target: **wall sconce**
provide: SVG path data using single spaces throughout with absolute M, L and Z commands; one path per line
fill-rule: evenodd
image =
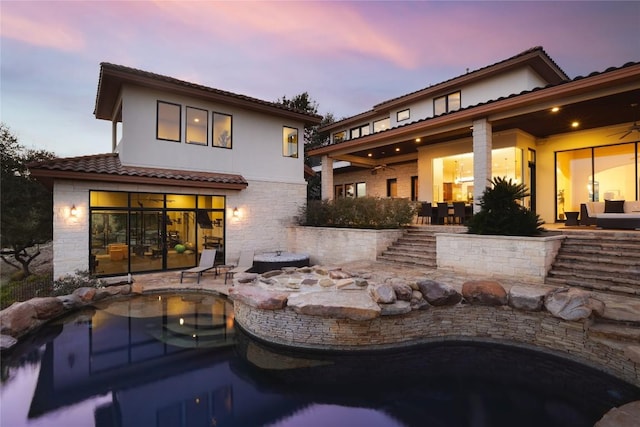
M 69 213 L 71 217 L 77 217 L 78 213 L 78 209 L 75 207 L 75 203 L 70 209 Z
M 238 208 L 236 207 L 234 207 L 232 213 L 232 217 L 236 219 L 240 218 L 240 213 Z

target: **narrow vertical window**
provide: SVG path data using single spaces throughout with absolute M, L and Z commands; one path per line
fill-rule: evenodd
M 232 116 L 227 114 L 213 112 L 212 140 L 212 146 L 231 149 L 232 147 Z
M 292 128 L 284 126 L 283 129 L 283 156 L 287 157 L 298 158 L 298 131 L 296 128 Z
M 190 107 L 186 107 L 186 143 L 192 144 L 207 145 L 208 112 L 205 110 Z
M 397 179 L 393 178 L 394 179 L 387 179 L 387 197 L 393 198 L 397 197 Z
M 162 140 L 166 140 L 180 142 L 181 138 L 181 105 L 158 101 L 157 106 L 157 139 Z

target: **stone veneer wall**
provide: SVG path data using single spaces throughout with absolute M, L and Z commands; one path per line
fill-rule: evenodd
M 93 190 L 214 195 L 225 196 L 227 212 L 226 223 L 226 262 L 236 262 L 242 249 L 253 249 L 257 252 L 286 249 L 287 243 L 286 228 L 294 223 L 300 207 L 306 202 L 306 182 L 294 183 L 250 181 L 248 187 L 242 191 L 232 190 L 216 190 L 204 188 L 154 185 L 61 180 L 56 180 L 53 197 L 54 204 L 53 265 L 55 278 L 73 273 L 77 270 L 84 271 L 89 269 L 89 191 Z M 240 218 L 232 218 L 231 211 L 237 206 L 242 214 Z M 69 210 L 74 204 L 78 210 L 77 218 L 70 217 Z
M 387 316 L 365 321 L 328 318 L 299 314 L 287 307 L 281 310 L 266 310 L 254 308 L 239 301 L 234 301 L 235 321 L 249 333 L 260 339 L 276 344 L 322 350 L 370 350 L 449 340 L 498 341 L 506 344 L 517 345 L 576 359 L 582 363 L 591 366 L 634 384 L 640 385 L 640 368 L 624 354 L 623 350 L 610 347 L 589 338 L 587 327 L 589 320 L 583 322 L 567 321 L 554 317 L 544 312 L 528 312 L 515 310 L 507 306 L 493 307 L 474 305 L 461 305 L 450 307 L 431 307 L 426 310 L 416 310 L 404 315 Z
M 457 273 L 496 278 L 516 278 L 533 283 L 543 283 L 565 237 L 561 235 L 556 235 L 548 237 L 530 237 L 440 233 L 436 234 L 437 264 L 438 269 L 454 271 Z
M 403 232 L 401 229 L 387 230 L 354 229 L 325 227 L 311 227 L 295 226 L 288 229 L 288 249 L 293 252 L 302 252 L 311 254 L 310 261 L 312 265 L 317 264 L 328 265 L 363 260 L 375 261 L 378 255 L 388 248 L 394 241 L 401 237 Z

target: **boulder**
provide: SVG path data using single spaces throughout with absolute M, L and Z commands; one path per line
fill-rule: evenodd
M 79 297 L 75 295 L 71 294 L 69 295 L 58 296 L 57 299 L 62 303 L 65 310 L 71 310 L 79 307 L 83 305 L 83 304 Z
M 359 321 L 366 320 L 370 320 L 380 316 L 381 310 L 380 306 L 374 302 L 366 292 L 356 291 L 332 292 L 323 291 L 295 294 L 290 296 L 287 303 L 290 308 L 300 314 L 338 319 L 349 319 Z
M 408 313 L 412 310 L 410 301 L 395 301 L 394 303 L 386 304 L 380 304 L 381 312 L 381 316 L 385 316 L 400 315 Z
M 45 297 L 41 298 L 33 298 L 25 303 L 30 304 L 35 308 L 37 318 L 41 320 L 49 320 L 59 316 L 65 312 L 64 303 L 55 297 Z
M 287 302 L 288 294 L 283 292 L 275 292 L 252 286 L 240 286 L 236 287 L 230 288 L 228 297 L 234 301 L 238 301 L 255 308 L 267 310 L 274 310 L 284 308 Z
M 258 274 L 254 273 L 242 272 L 243 273 L 238 273 L 234 275 L 234 283 L 244 284 L 253 282 L 258 278 Z
M 417 310 L 426 309 L 429 307 L 429 303 L 424 299 L 422 294 L 419 290 L 414 290 L 412 293 L 412 297 L 410 301 L 410 303 L 412 310 Z
M 405 301 L 411 301 L 413 293 L 413 289 L 407 283 L 403 282 L 391 281 L 391 285 L 395 293 L 398 300 Z
M 430 305 L 437 306 L 450 306 L 458 304 L 461 301 L 462 297 L 452 286 L 432 280 L 422 280 L 417 282 L 417 285 L 423 297 Z
M 525 311 L 541 311 L 544 305 L 544 299 L 551 289 L 538 286 L 533 286 L 515 285 L 509 290 L 508 297 L 508 303 L 512 308 Z
M 498 282 L 488 280 L 466 281 L 462 287 L 462 295 L 467 302 L 471 304 L 491 306 L 499 306 L 507 304 L 507 294 L 505 290 Z
M 637 400 L 612 409 L 603 416 L 593 427 L 637 427 L 640 419 L 640 400 Z
M 554 316 L 566 320 L 575 321 L 587 319 L 592 314 L 593 310 L 590 293 L 576 288 L 559 288 L 550 292 L 545 299 L 545 308 Z
M 37 313 L 34 306 L 25 302 L 17 302 L 0 312 L 0 334 L 5 335 L 9 335 L 13 337 L 18 337 L 38 327 L 42 322 L 37 319 Z
M 383 304 L 388 304 L 392 303 L 396 301 L 396 295 L 394 290 L 392 286 L 388 284 L 378 284 L 376 285 L 369 285 L 367 289 L 369 294 L 376 303 Z
M 93 301 L 96 293 L 96 288 L 88 287 L 82 287 L 75 289 L 72 294 L 77 297 L 84 303 L 89 303 Z
M 3 351 L 8 350 L 12 348 L 18 343 L 17 339 L 11 336 L 2 334 L 1 336 L 0 334 L 0 351 Z

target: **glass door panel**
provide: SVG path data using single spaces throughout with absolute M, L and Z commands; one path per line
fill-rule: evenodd
M 595 181 L 599 183 L 600 197 L 600 201 L 607 200 L 636 200 L 636 157 L 634 144 L 619 145 L 594 148 Z
M 198 230 L 197 239 L 197 246 L 199 250 L 204 249 L 217 249 L 216 262 L 220 263 L 224 263 L 225 257 L 224 230 L 224 210 L 197 210 L 197 217 Z
M 166 231 L 167 263 L 166 265 L 168 269 L 183 268 L 189 268 L 197 265 L 196 252 L 196 226 L 195 213 L 192 211 L 167 211 L 166 219 Z
M 592 169 L 592 149 L 583 149 L 556 153 L 556 220 L 565 220 L 565 211 L 580 211 L 580 204 L 589 201 L 598 201 L 598 196 L 597 182 L 593 182 L 591 173 Z
M 163 236 L 164 232 L 162 215 L 162 211 L 131 211 L 130 254 L 131 272 L 137 272 L 159 270 L 163 268 L 163 259 L 165 248 Z
M 116 274 L 126 274 L 128 271 L 129 251 L 127 229 L 127 212 L 103 210 L 94 210 L 91 214 L 90 256 L 89 265 L 91 274 L 107 275 Z

